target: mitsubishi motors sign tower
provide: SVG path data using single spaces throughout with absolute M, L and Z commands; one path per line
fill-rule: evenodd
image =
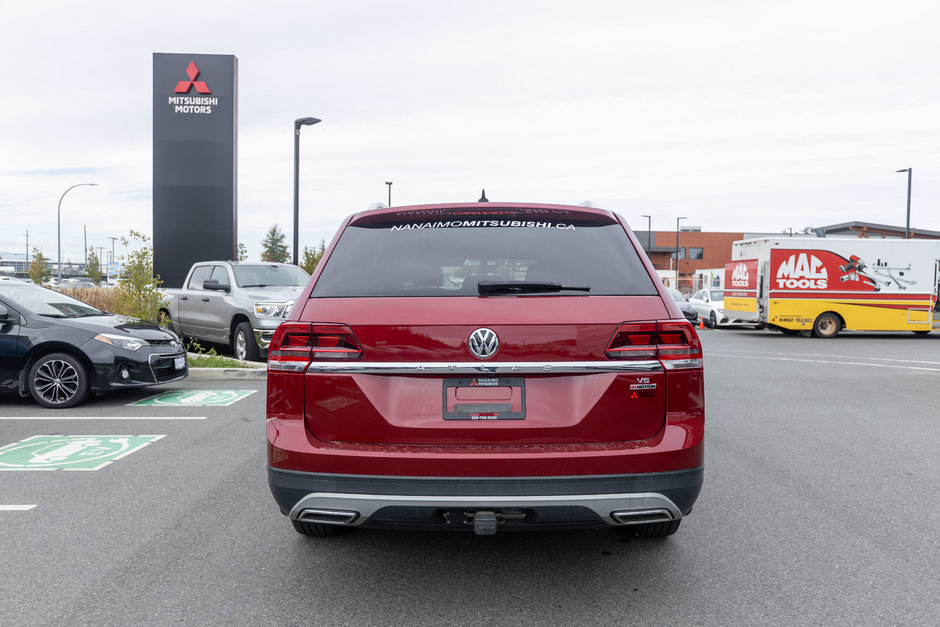
M 233 260 L 237 258 L 237 58 L 232 55 L 207 55 L 154 53 L 153 58 L 153 226 L 154 272 L 160 275 L 167 287 L 180 287 L 192 263 L 212 259 Z

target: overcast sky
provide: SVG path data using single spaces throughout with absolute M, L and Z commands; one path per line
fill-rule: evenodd
M 235 54 L 239 59 L 238 237 L 257 260 L 264 232 L 276 222 L 292 241 L 293 119 L 316 116 L 324 122 L 302 130 L 300 246 L 331 238 L 342 217 L 388 199 L 385 181 L 391 181 L 394 205 L 476 200 L 484 186 L 491 200 L 577 204 L 586 201 L 622 214 L 640 231 L 651 213 L 653 229 L 674 230 L 677 215 L 707 231 L 780 231 L 857 220 L 904 226 L 907 178 L 895 170 L 913 166 L 912 227 L 940 230 L 940 82 L 940 2 L 907 2 L 549 1 L 113 2 L 5 2 L 0 20 L 0 57 L 4 74 L 0 115 L 0 251 L 25 252 L 26 242 L 56 258 L 56 205 L 65 189 L 80 182 L 99 184 L 72 190 L 62 203 L 62 260 L 83 260 L 83 226 L 90 245 L 110 247 L 108 237 L 152 231 L 152 53 Z

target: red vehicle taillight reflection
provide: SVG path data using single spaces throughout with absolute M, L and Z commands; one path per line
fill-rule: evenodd
M 606 354 L 610 359 L 623 360 L 659 360 L 667 370 L 691 369 L 702 369 L 702 353 L 701 344 L 691 324 L 685 321 L 676 321 L 621 323 L 606 349 Z
M 332 324 L 285 322 L 277 328 L 268 351 L 268 369 L 275 371 L 304 372 L 311 361 L 328 360 L 354 360 L 362 358 L 362 348 L 349 327 L 341 324 Z

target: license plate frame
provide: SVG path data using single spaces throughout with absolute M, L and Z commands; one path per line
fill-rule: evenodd
M 525 379 L 521 377 L 503 377 L 490 376 L 482 377 L 447 378 L 443 380 L 442 393 L 442 416 L 445 421 L 487 421 L 524 420 L 526 416 L 526 402 Z M 484 397 L 470 400 L 456 398 L 462 389 L 471 390 Z M 484 391 L 488 388 L 500 391 L 493 396 L 505 396 L 507 388 L 509 398 L 498 398 L 487 399 Z
M 186 359 L 185 355 L 182 355 L 174 357 L 174 370 L 181 370 L 185 369 L 186 363 Z

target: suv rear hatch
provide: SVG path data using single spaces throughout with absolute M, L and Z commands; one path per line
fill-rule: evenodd
M 324 441 L 400 445 L 547 445 L 639 441 L 654 437 L 664 425 L 668 371 L 699 355 L 697 339 L 690 325 L 672 318 L 625 230 L 610 213 L 593 210 L 557 210 L 547 218 L 526 207 L 493 209 L 463 208 L 420 217 L 366 214 L 348 224 L 325 263 L 298 320 L 284 324 L 268 358 L 271 369 L 303 369 L 305 419 L 311 434 Z

